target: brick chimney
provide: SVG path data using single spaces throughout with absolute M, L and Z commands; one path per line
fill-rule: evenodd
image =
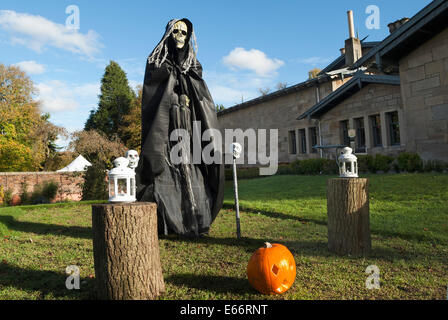
M 362 52 L 361 41 L 355 37 L 355 32 L 353 15 L 353 11 L 351 10 L 347 12 L 348 20 L 349 34 L 349 38 L 345 42 L 345 62 L 346 66 L 350 66 L 354 64 L 362 56 Z

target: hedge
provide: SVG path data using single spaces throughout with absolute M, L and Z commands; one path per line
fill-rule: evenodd
M 414 153 L 404 152 L 395 157 L 379 154 L 373 155 L 358 155 L 358 171 L 361 173 L 373 173 L 382 172 L 386 173 L 393 170 L 396 172 L 429 172 L 434 171 L 439 172 L 443 172 L 448 169 L 448 162 L 437 160 L 433 160 L 423 161 L 418 154 Z M 329 175 L 334 174 L 338 174 L 339 170 L 335 160 L 319 158 L 311 159 L 297 160 L 289 164 L 280 164 L 278 167 L 277 175 L 315 175 L 324 174 Z M 237 168 L 238 179 L 247 179 L 260 177 L 258 168 Z M 234 175 L 231 167 L 226 169 L 226 180 L 232 180 Z

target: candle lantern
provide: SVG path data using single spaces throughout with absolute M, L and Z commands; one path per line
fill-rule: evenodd
M 356 156 L 352 154 L 352 148 L 348 147 L 344 147 L 341 152 L 341 154 L 338 159 L 338 162 L 340 177 L 347 178 L 354 178 L 358 177 L 358 169 L 357 158 Z
M 114 160 L 114 168 L 108 172 L 109 184 L 109 202 L 136 202 L 136 192 L 135 171 L 127 166 L 130 164 L 128 158 L 121 157 Z

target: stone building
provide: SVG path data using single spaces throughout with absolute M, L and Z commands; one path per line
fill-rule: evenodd
M 448 18 L 448 0 L 435 0 L 410 19 L 404 18 L 389 24 L 390 35 L 380 42 L 364 42 L 355 37 L 352 14 L 349 10 L 349 36 L 339 57 L 320 72 L 318 77 L 232 107 L 217 114 L 222 129 L 278 129 L 278 142 L 279 163 L 288 163 L 297 159 L 334 156 L 334 149 L 330 152 L 313 146 L 349 145 L 348 131 L 353 128 L 356 132 L 355 149 L 358 154 L 396 154 L 403 151 L 416 152 L 424 159 L 448 160 Z

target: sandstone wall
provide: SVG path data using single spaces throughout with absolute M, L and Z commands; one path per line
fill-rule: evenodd
M 344 144 L 340 129 L 342 121 L 348 120 L 349 124 L 349 128 L 355 128 L 354 119 L 363 118 L 366 145 L 368 154 L 374 154 L 379 153 L 393 155 L 405 150 L 405 139 L 406 129 L 403 123 L 403 108 L 400 91 L 400 86 L 395 85 L 373 84 L 369 84 L 340 103 L 335 107 L 324 114 L 321 119 L 321 125 L 323 145 L 337 145 Z M 400 145 L 392 145 L 390 139 L 390 134 L 388 125 L 387 114 L 394 111 L 398 112 L 400 127 Z M 374 147 L 372 129 L 370 117 L 374 115 L 380 115 L 381 123 L 381 130 L 382 146 L 378 147 Z
M 419 153 L 423 159 L 433 159 L 448 160 L 448 29 L 446 29 L 401 59 L 400 64 L 401 87 L 404 109 L 404 122 L 407 128 L 406 137 L 406 148 L 410 151 Z
M 311 153 L 303 154 L 290 154 L 289 131 L 294 131 L 297 136 L 297 129 L 309 126 L 308 120 L 296 120 L 298 116 L 317 103 L 317 94 L 320 100 L 332 92 L 333 83 L 329 82 L 319 84 L 319 90 L 314 87 L 304 88 L 300 91 L 276 98 L 232 112 L 218 115 L 218 119 L 224 139 L 224 129 L 241 129 L 244 131 L 248 129 L 278 129 L 278 139 L 279 163 L 288 163 L 299 158 L 315 157 L 317 155 Z M 227 147 L 223 150 L 227 153 Z

